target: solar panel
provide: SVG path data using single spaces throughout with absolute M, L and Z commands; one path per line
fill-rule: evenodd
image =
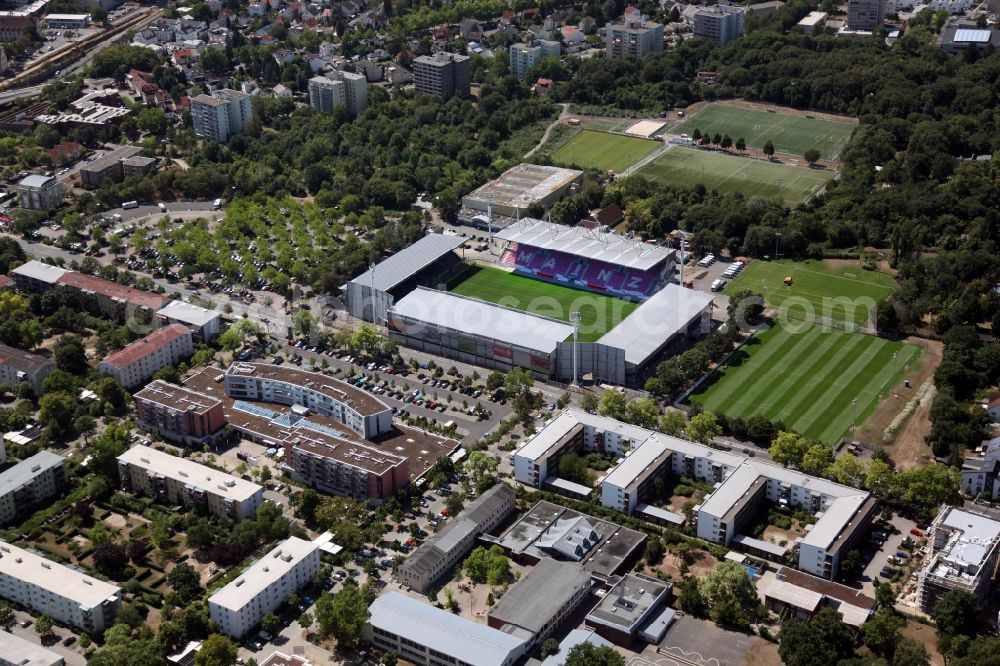
M 234 401 L 234 408 L 249 414 L 273 420 L 278 415 L 277 413 L 262 407 L 241 401 Z
M 274 423 L 280 426 L 292 426 L 299 422 L 303 417 L 300 415 L 292 413 L 285 413 L 272 420 Z
M 301 423 L 301 427 L 321 433 L 344 439 L 349 439 L 349 436 L 343 432 L 332 428 L 306 420 Z
M 991 31 L 983 29 L 960 29 L 955 31 L 954 41 L 965 43 L 978 43 L 985 44 L 990 42 L 991 36 Z

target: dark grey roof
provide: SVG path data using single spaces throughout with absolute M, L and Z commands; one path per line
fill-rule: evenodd
M 543 559 L 529 573 L 506 592 L 489 613 L 491 619 L 520 627 L 535 633 L 542 631 L 580 590 L 590 587 L 591 576 L 580 564 Z
M 368 287 L 374 286 L 377 291 L 386 291 L 391 289 L 413 275 L 462 245 L 466 239 L 461 236 L 452 236 L 432 233 L 424 237 L 409 247 L 397 253 L 375 266 L 373 277 L 371 269 L 350 281 Z

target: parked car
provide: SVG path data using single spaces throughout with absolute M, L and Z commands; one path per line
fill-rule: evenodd
M 925 536 L 924 532 L 917 528 L 918 527 L 914 527 L 910 529 L 910 534 L 915 536 L 918 537 L 923 537 Z

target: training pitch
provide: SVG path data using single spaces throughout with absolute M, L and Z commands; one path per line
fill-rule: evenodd
M 664 144 L 659 141 L 595 131 L 583 130 L 574 136 L 552 153 L 552 161 L 558 164 L 573 165 L 583 168 L 594 168 L 624 172 L 633 164 Z
M 740 192 L 748 196 L 758 195 L 770 198 L 780 195 L 787 204 L 794 205 L 805 200 L 835 175 L 832 171 L 789 165 L 699 149 L 675 146 L 638 171 L 637 175 L 665 184 L 692 187 L 700 183 L 709 189 L 724 192 Z
M 796 115 L 788 115 L 721 104 L 711 104 L 701 111 L 697 112 L 682 124 L 671 128 L 670 133 L 692 136 L 696 128 L 703 134 L 728 134 L 734 142 L 740 137 L 744 138 L 749 149 L 761 149 L 769 140 L 778 151 L 801 155 L 811 148 L 817 149 L 823 159 L 836 159 L 857 125 L 852 123 L 824 120 Z
M 455 279 L 449 290 L 457 294 L 568 322 L 569 314 L 578 310 L 581 314 L 579 342 L 594 342 L 619 323 L 638 307 L 638 303 L 614 297 L 581 290 L 511 273 L 498 269 L 476 266 L 465 271 Z
M 763 332 L 734 355 L 728 364 L 716 372 L 690 399 L 708 410 L 745 418 L 760 415 L 779 421 L 806 437 L 833 444 L 850 431 L 853 418 L 859 427 L 874 411 L 881 397 L 891 397 L 893 386 L 920 354 L 921 348 L 872 336 L 807 325 L 798 328 L 775 326 Z
M 724 293 L 731 294 L 746 289 L 763 294 L 768 305 L 786 309 L 790 316 L 800 318 L 807 317 L 859 325 L 867 321 L 878 303 L 892 292 L 892 278 L 887 274 L 874 271 L 865 271 L 855 264 L 837 266 L 819 261 L 797 262 L 784 261 L 770 262 L 757 260 L 748 265 L 745 270 L 724 289 Z M 784 278 L 793 277 L 793 285 L 785 286 Z

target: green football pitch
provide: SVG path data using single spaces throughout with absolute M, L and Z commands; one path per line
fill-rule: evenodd
M 867 335 L 811 326 L 800 328 L 776 326 L 765 331 L 735 354 L 727 365 L 717 371 L 690 399 L 708 410 L 745 418 L 760 415 L 780 421 L 805 437 L 833 444 L 850 431 L 853 418 L 859 426 L 874 412 L 881 396 L 887 398 L 908 367 L 919 357 L 921 348 Z
M 749 149 L 760 149 L 770 140 L 777 150 L 801 156 L 811 148 L 816 148 L 824 159 L 836 159 L 857 125 L 852 123 L 824 120 L 744 108 L 721 104 L 711 104 L 703 110 L 694 114 L 682 124 L 669 129 L 671 134 L 685 133 L 692 136 L 696 128 L 703 134 L 728 134 L 734 141 L 743 136 Z
M 582 130 L 552 153 L 552 161 L 558 164 L 573 165 L 583 168 L 594 168 L 624 172 L 633 164 L 664 144 L 659 141 L 596 131 Z
M 818 261 L 797 262 L 781 261 L 773 262 L 757 260 L 748 265 L 745 270 L 724 289 L 724 293 L 730 294 L 746 289 L 763 294 L 768 305 L 785 309 L 790 316 L 798 318 L 808 317 L 860 325 L 865 323 L 877 305 L 891 293 L 893 281 L 889 274 L 863 270 L 857 265 L 838 266 Z M 792 285 L 786 286 L 783 281 L 788 275 L 794 279 Z
M 794 205 L 803 201 L 836 174 L 829 171 L 741 157 L 707 150 L 675 146 L 638 171 L 638 175 L 660 183 L 692 187 L 700 183 L 709 189 L 724 192 L 740 192 L 748 196 L 759 195 L 770 198 L 780 195 L 787 204 Z
M 638 307 L 638 303 L 614 297 L 559 285 L 525 276 L 515 275 L 499 269 L 475 266 L 460 274 L 448 288 L 451 292 L 547 317 L 567 321 L 571 312 L 577 311 L 581 313 L 579 341 L 584 342 L 594 342 L 619 323 Z

